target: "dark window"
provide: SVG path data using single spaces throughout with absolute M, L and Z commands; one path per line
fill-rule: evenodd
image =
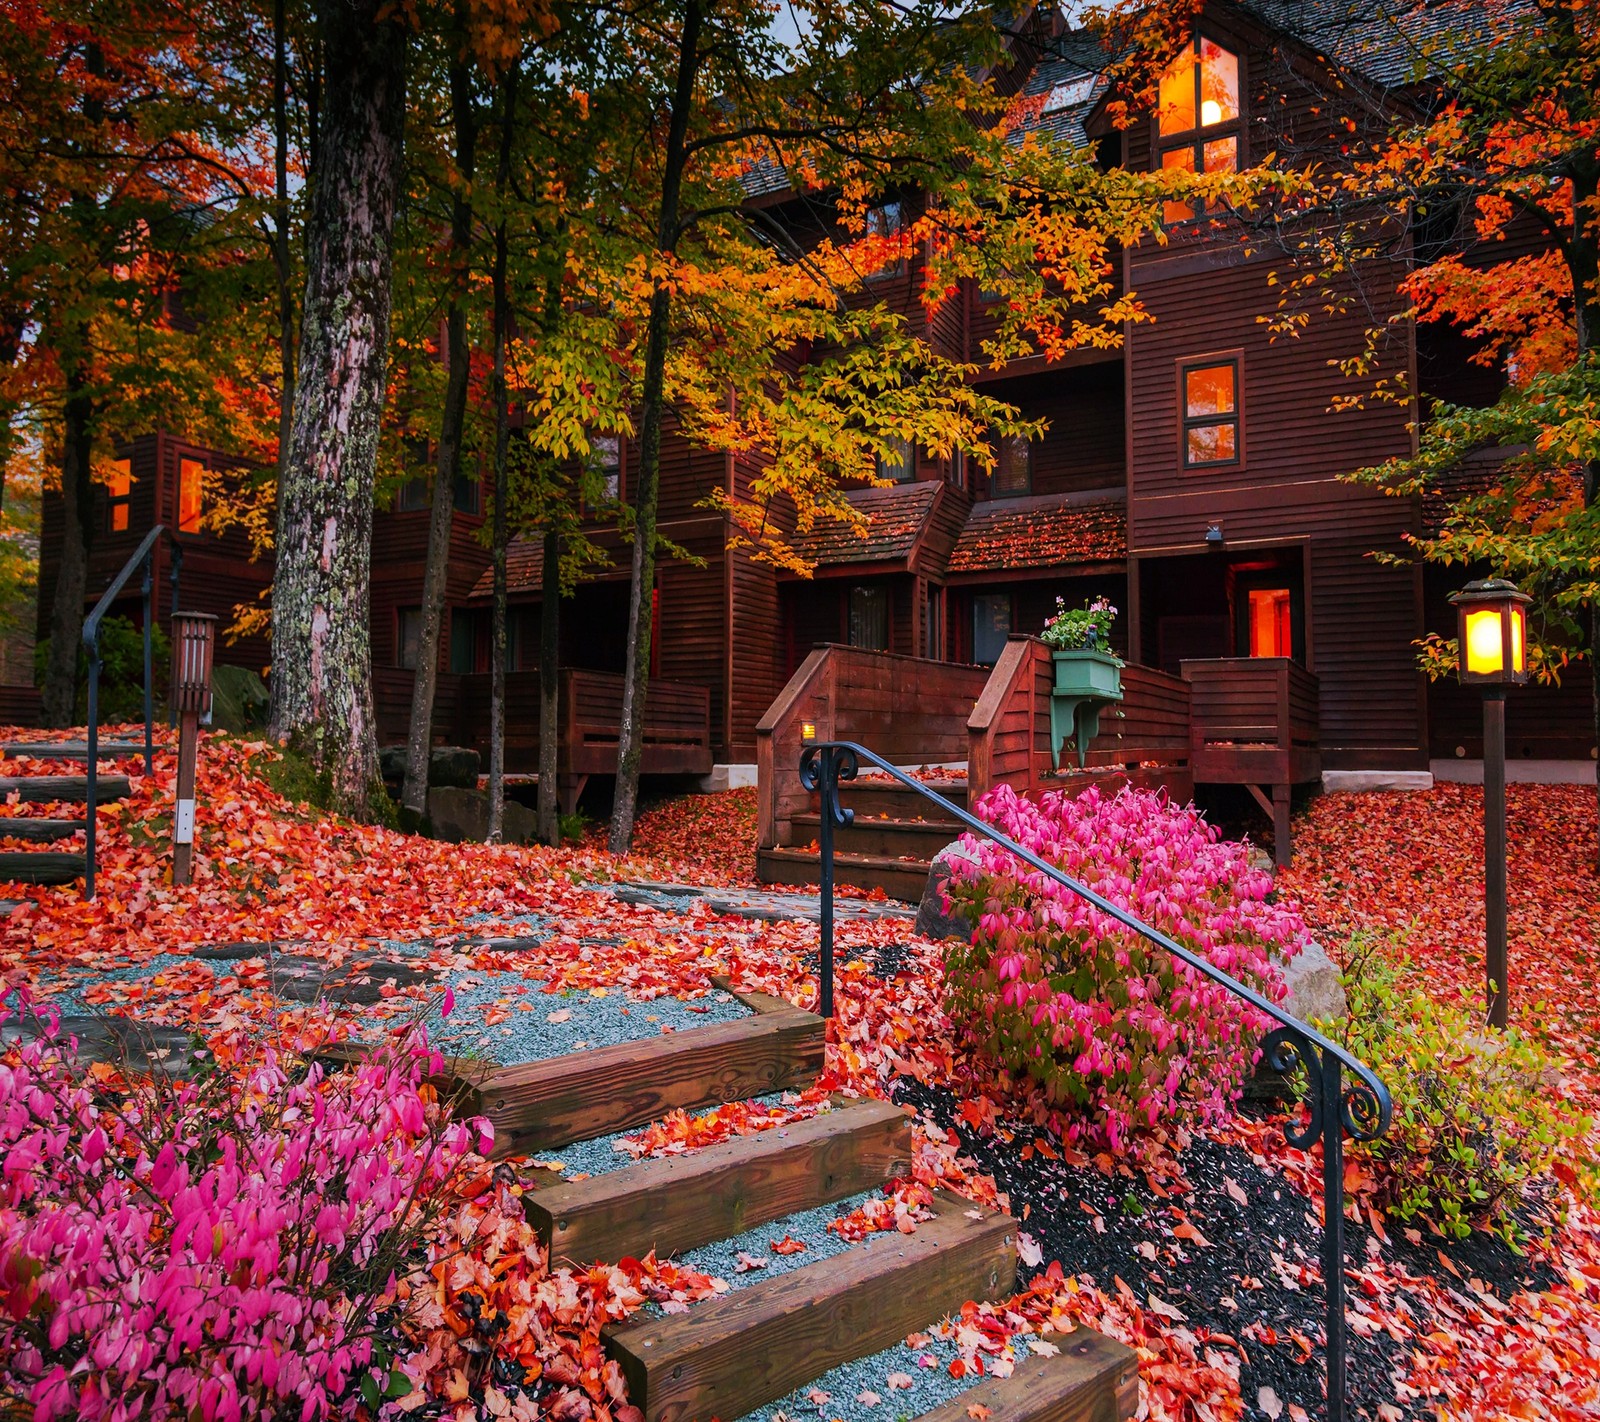
M 402 485 L 397 496 L 395 508 L 399 511 L 417 511 L 432 510 L 433 473 L 413 477 Z M 461 474 L 454 480 L 453 507 L 456 512 L 476 515 L 480 510 L 478 478 L 471 474 Z
M 999 658 L 1012 631 L 1012 600 L 1009 592 L 976 594 L 973 603 L 973 662 L 979 665 L 993 665 Z
M 876 474 L 881 479 L 896 483 L 912 481 L 915 477 L 915 462 L 911 443 L 903 439 L 889 439 L 887 448 L 876 455 Z
M 604 498 L 614 502 L 620 498 L 621 488 L 621 441 L 619 436 L 613 433 L 595 434 L 591 444 L 591 454 L 601 476 Z
M 478 613 L 469 609 L 457 608 L 450 611 L 450 637 L 449 668 L 452 674 L 465 675 L 486 669 L 488 648 L 486 638 L 479 638 L 483 620 Z
M 131 459 L 119 459 L 111 462 L 111 473 L 106 485 L 107 493 L 107 529 L 112 532 L 127 531 L 130 527 Z
M 417 608 L 399 609 L 397 614 L 396 635 L 396 666 L 403 669 L 415 670 L 418 663 L 421 627 L 421 610 Z
M 1239 57 L 1208 38 L 1197 34 L 1175 59 L 1160 79 L 1157 121 L 1159 163 L 1162 168 L 1202 172 L 1237 171 L 1240 167 L 1241 123 Z M 1167 223 L 1183 222 L 1206 212 L 1205 204 L 1169 201 L 1164 209 Z
M 1236 357 L 1225 360 L 1198 362 L 1181 365 L 1179 397 L 1182 417 L 1182 460 L 1186 467 L 1239 464 L 1242 458 L 1242 437 L 1240 403 L 1240 362 Z
M 936 660 L 943 660 L 946 654 L 945 599 L 944 588 L 929 584 L 926 591 L 925 613 L 925 657 Z
M 888 601 L 886 589 L 880 586 L 858 586 L 851 589 L 849 595 L 849 646 L 870 650 L 887 651 L 889 647 L 888 624 Z
M 997 442 L 996 460 L 991 479 L 990 492 L 994 498 L 1022 496 L 1031 493 L 1032 446 L 1024 437 L 1015 435 L 1000 436 Z

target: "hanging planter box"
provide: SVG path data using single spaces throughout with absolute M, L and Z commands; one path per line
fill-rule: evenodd
M 1099 717 L 1102 706 L 1122 700 L 1121 661 L 1112 654 L 1088 648 L 1052 649 L 1054 665 L 1054 683 L 1051 701 L 1051 747 L 1053 768 L 1060 772 L 1061 746 L 1069 737 L 1075 741 L 1079 768 L 1084 767 L 1089 746 L 1099 733 Z

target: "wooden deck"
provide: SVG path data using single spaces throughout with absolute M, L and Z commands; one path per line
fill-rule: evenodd
M 1125 786 L 1164 791 L 1180 803 L 1190 799 L 1197 784 L 1244 784 L 1274 821 L 1276 862 L 1290 863 L 1289 805 L 1292 786 L 1319 778 L 1317 678 L 1287 659 L 1235 659 L 1184 662 L 1182 678 L 1134 664 L 1123 669 L 1124 700 L 1105 711 L 1082 770 L 1052 771 L 1050 709 L 1053 667 L 1049 649 L 1035 637 L 1012 637 L 992 670 L 826 644 L 815 648 L 758 726 L 759 874 L 765 882 L 807 884 L 818 879 L 816 799 L 800 785 L 797 768 L 807 726 L 816 740 L 854 740 L 903 765 L 965 765 L 965 771 L 928 781 L 930 788 L 964 809 L 1001 783 L 1031 797 L 1053 790 L 1076 793 L 1095 785 L 1113 793 Z M 846 786 L 840 798 L 856 812 L 856 822 L 836 834 L 838 881 L 915 901 L 933 857 L 961 828 L 911 792 L 869 782 Z
M 560 673 L 559 745 L 557 759 L 562 810 L 571 814 L 590 776 L 615 774 L 624 680 L 622 675 L 564 667 Z M 652 679 L 647 692 L 642 773 L 649 775 L 705 775 L 712 770 L 710 692 L 703 686 Z M 536 773 L 539 759 L 538 711 L 540 691 L 537 671 L 509 673 L 506 678 L 506 769 L 515 773 Z M 489 743 L 490 678 L 486 673 L 459 677 L 457 724 L 461 743 L 476 747 L 487 762 Z

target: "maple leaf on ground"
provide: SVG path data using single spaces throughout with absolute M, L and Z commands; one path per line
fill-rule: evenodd
M 804 1242 L 796 1240 L 786 1233 L 782 1240 L 771 1241 L 770 1248 L 774 1253 L 787 1256 L 805 1252 L 808 1246 Z

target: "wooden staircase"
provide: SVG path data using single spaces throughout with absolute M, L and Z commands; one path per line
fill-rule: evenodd
M 876 1354 L 974 1300 L 1002 1300 L 1015 1291 L 1016 1235 L 1012 1219 L 942 1192 L 914 1233 L 878 1232 L 830 1257 L 705 1300 L 676 1315 L 642 1312 L 604 1332 L 603 1341 L 648 1422 L 730 1422 L 820 1377 L 833 1367 Z M 781 1222 L 790 1215 L 847 1199 L 911 1172 L 910 1118 L 889 1102 L 840 1100 L 827 1113 L 772 1129 L 567 1183 L 531 1171 L 523 1206 L 557 1264 L 676 1254 Z M 496 1126 L 498 1150 L 537 1153 L 649 1122 L 676 1108 L 702 1108 L 815 1081 L 823 1063 L 823 1020 L 763 994 L 739 994 L 754 1013 L 748 1018 L 526 1065 L 451 1064 L 464 1109 L 483 1112 Z M 928 1417 L 961 1422 L 972 1402 L 1015 1422 L 1117 1421 L 1131 1416 L 1137 1401 L 1136 1355 L 1098 1334 L 1079 1329 L 1056 1358 L 1020 1361 L 1012 1379 L 988 1379 Z
M 33 815 L 21 807 L 35 804 L 86 803 L 89 785 L 87 775 L 55 773 L 0 776 L 0 831 L 0 838 L 24 841 L 42 847 L 0 851 L 0 885 L 62 885 L 82 880 L 87 869 L 84 850 L 55 848 L 84 834 L 85 818 L 52 818 Z M 0 756 L 7 760 L 24 758 L 48 764 L 88 760 L 87 743 L 41 740 L 0 742 Z M 128 776 L 96 774 L 97 804 L 121 800 L 131 792 Z M 144 753 L 144 743 L 100 741 L 96 750 L 97 762 L 113 761 Z
M 926 817 L 938 810 L 922 797 L 891 782 L 857 781 L 841 791 L 841 802 L 856 814 L 853 825 L 835 828 L 835 862 L 838 881 L 866 890 L 881 889 L 886 896 L 916 903 L 923 893 L 934 856 L 962 833 L 963 827 L 954 820 Z M 764 884 L 815 885 L 820 877 L 820 856 L 816 847 L 821 815 L 814 809 L 793 814 L 775 847 L 758 849 L 758 876 Z M 924 780 L 930 790 L 963 809 L 967 807 L 967 783 L 963 780 Z

